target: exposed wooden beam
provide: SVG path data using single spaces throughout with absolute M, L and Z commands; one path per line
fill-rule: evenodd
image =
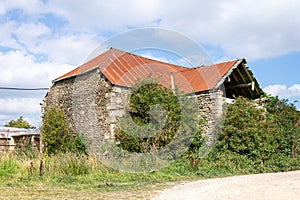
M 249 73 L 244 63 L 241 64 L 242 69 L 241 68 L 237 68 L 237 71 L 241 77 L 244 82 L 247 83 L 248 81 L 244 80 L 247 78 L 245 78 L 240 70 L 242 70 L 244 71 L 248 79 L 253 82 L 255 80 L 253 80 L 251 75 Z M 247 89 L 252 98 L 255 98 L 255 95 L 253 90 L 251 89 L 253 88 L 249 88 Z
M 249 83 L 239 84 L 235 85 L 227 86 L 227 89 L 242 88 L 248 87 L 252 87 L 253 83 L 253 82 Z
M 251 76 L 245 64 L 243 62 L 242 65 L 244 69 L 244 70 L 249 78 L 250 80 L 254 82 L 254 80 L 252 76 L 252 74 Z M 260 93 L 259 88 L 259 86 L 258 85 L 254 85 L 254 90 L 251 91 L 254 91 L 256 93 Z
M 243 79 L 241 74 L 239 73 L 238 68 L 238 66 L 233 73 L 232 74 L 232 75 L 236 81 L 238 83 L 239 83 L 239 79 L 237 78 L 236 73 L 240 76 L 241 76 L 241 79 L 245 82 L 243 83 L 247 83 L 248 82 L 244 81 L 244 79 Z M 247 95 L 243 89 L 242 92 L 243 96 L 245 96 L 246 98 Z M 232 89 L 235 89 L 235 91 L 236 93 L 240 93 L 240 92 L 236 90 L 237 88 L 238 87 Z

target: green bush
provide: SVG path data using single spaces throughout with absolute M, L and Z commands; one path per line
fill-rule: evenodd
M 146 84 L 137 85 L 130 99 L 129 112 L 130 116 L 137 125 L 143 127 L 147 126 L 151 121 L 150 110 L 152 106 L 159 105 L 166 111 L 166 117 L 164 125 L 154 122 L 154 125 L 159 129 L 155 136 L 149 137 L 147 136 L 143 138 L 141 137 L 137 137 L 140 133 L 140 129 L 134 129 L 126 124 L 122 127 L 125 127 L 126 131 L 120 128 L 117 129 L 115 135 L 116 140 L 121 148 L 128 151 L 141 153 L 142 152 L 149 152 L 165 147 L 172 140 L 178 129 L 180 125 L 179 121 L 181 120 L 181 112 L 179 103 L 178 99 L 170 89 L 162 87 L 162 86 L 154 82 L 150 82 Z
M 58 106 L 54 106 L 47 109 L 47 111 L 43 115 L 42 119 L 43 119 L 41 130 L 42 139 L 44 147 L 44 152 L 47 154 L 53 154 L 69 152 L 78 153 L 82 153 L 87 154 L 87 146 L 80 135 L 75 133 L 70 130 L 64 113 Z
M 237 168 L 248 168 L 248 171 L 260 172 L 275 171 L 285 171 L 291 169 L 290 164 L 293 163 L 293 169 L 300 168 L 299 157 L 299 148 L 300 130 L 297 123 L 300 118 L 300 114 L 296 109 L 294 105 L 289 103 L 285 100 L 280 100 L 276 97 L 270 97 L 266 103 L 265 108 L 258 108 L 258 105 L 244 98 L 237 98 L 234 104 L 229 105 L 227 110 L 225 122 L 218 143 L 211 159 L 214 158 L 218 160 L 218 156 L 222 155 L 225 156 L 234 153 L 237 157 L 243 159 L 247 158 L 249 165 L 248 167 L 240 166 Z M 298 158 L 298 164 L 295 162 Z

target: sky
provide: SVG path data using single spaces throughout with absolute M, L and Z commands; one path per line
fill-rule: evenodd
M 300 14 L 299 10 L 300 0 L 216 0 L 212 1 L 202 0 L 126 0 L 95 1 L 75 0 L 0 0 L 0 87 L 42 88 L 51 86 L 51 80 L 67 72 L 83 63 L 98 45 L 119 35 L 133 30 L 147 28 L 159 28 L 173 31 L 189 38 L 202 47 L 214 63 L 244 57 L 247 61 L 247 65 L 257 79 L 261 87 L 269 94 L 288 99 L 292 102 L 300 100 Z M 0 90 L 0 126 L 21 115 L 32 124 L 39 127 L 40 119 L 40 104 L 47 91 L 26 91 Z M 143 51 L 142 55 L 166 61 L 170 61 L 164 54 L 155 56 L 153 52 Z M 172 38 L 175 45 L 177 38 Z M 300 108 L 300 103 L 295 104 Z

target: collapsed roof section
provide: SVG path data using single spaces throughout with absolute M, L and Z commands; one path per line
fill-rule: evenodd
M 109 50 L 90 60 L 82 65 L 58 78 L 53 81 L 54 84 L 62 80 L 81 75 L 93 70 L 98 70 L 111 84 L 126 87 L 131 87 L 141 80 L 144 80 L 150 77 L 155 79 L 164 86 L 169 88 L 176 87 L 180 90 L 187 93 L 196 92 L 194 93 L 208 92 L 219 88 L 224 84 L 227 97 L 232 98 L 242 96 L 253 99 L 259 98 L 263 93 L 252 73 L 246 66 L 246 59 L 238 59 L 207 66 L 202 66 L 194 68 L 188 68 L 172 64 L 166 63 L 143 57 L 119 50 L 118 49 L 110 48 Z

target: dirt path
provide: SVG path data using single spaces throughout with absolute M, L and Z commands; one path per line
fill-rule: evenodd
M 219 200 L 238 200 L 242 199 L 251 200 L 257 199 L 262 200 L 280 200 L 284 199 L 289 200 L 300 200 L 300 171 L 294 171 L 294 172 L 262 174 L 239 176 L 224 178 L 203 180 L 181 184 L 165 190 L 151 198 L 154 200 L 173 199 L 180 199 Z

